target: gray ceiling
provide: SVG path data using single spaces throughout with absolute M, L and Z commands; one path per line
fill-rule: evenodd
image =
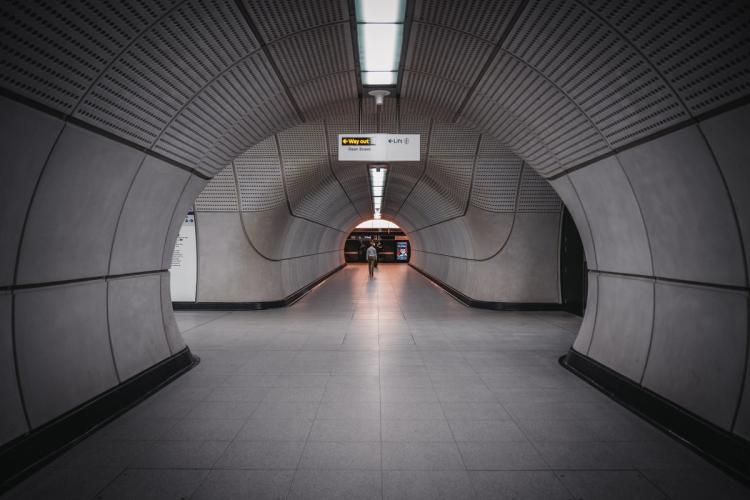
M 666 0 L 658 3 L 599 0 L 528 0 L 490 1 L 414 0 L 410 11 L 399 101 L 391 100 L 378 116 L 370 99 L 360 100 L 348 0 L 125 0 L 112 3 L 42 0 L 34 2 L 1 1 L 2 29 L 0 33 L 1 91 L 26 99 L 72 121 L 87 124 L 210 177 L 233 161 L 242 200 L 229 196 L 217 202 L 224 209 L 259 210 L 285 201 L 276 181 L 283 171 L 289 204 L 296 215 L 341 223 L 370 210 L 364 179 L 335 161 L 330 138 L 340 130 L 419 132 L 431 141 L 424 165 L 394 166 L 385 204 L 386 213 L 403 215 L 416 228 L 455 216 L 470 203 L 492 211 L 507 206 L 508 193 L 496 199 L 486 193 L 512 184 L 520 170 L 518 157 L 548 178 L 703 115 L 750 93 L 750 53 L 746 36 L 750 27 L 750 8 L 745 1 Z M 292 150 L 294 133 L 314 137 L 321 149 Z M 226 171 L 208 188 L 224 197 L 231 176 Z M 276 133 L 277 148 L 260 142 Z

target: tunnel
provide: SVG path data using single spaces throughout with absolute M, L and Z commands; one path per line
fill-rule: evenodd
M 475 0 L 122 0 L 2 0 L 0 27 L 0 461 L 7 498 L 394 498 L 747 498 L 750 481 L 750 310 L 747 260 L 750 231 L 750 7 L 745 1 Z M 345 244 L 357 225 L 375 216 L 396 223 L 409 245 L 408 263 L 382 263 L 371 280 L 365 265 L 345 262 Z M 339 159 L 345 135 L 409 137 L 418 142 L 415 161 L 351 161 Z M 187 220 L 192 229 L 194 279 L 186 296 L 173 296 L 174 256 Z M 368 29 L 390 28 L 395 45 L 368 46 Z M 387 70 L 367 66 L 392 47 L 396 62 Z M 370 167 L 387 171 L 380 196 L 374 194 Z

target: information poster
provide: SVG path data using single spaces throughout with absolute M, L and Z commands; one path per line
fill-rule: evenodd
M 396 241 L 396 262 L 408 262 L 409 258 L 408 247 L 408 241 Z
M 197 263 L 195 217 L 194 212 L 189 212 L 180 229 L 173 252 L 170 270 L 170 285 L 172 301 L 177 302 L 195 302 L 196 296 Z

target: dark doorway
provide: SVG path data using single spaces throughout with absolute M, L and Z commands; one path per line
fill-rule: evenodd
M 574 314 L 582 316 L 586 306 L 587 292 L 587 263 L 581 239 L 574 222 L 568 210 L 564 208 L 561 233 L 560 258 L 561 290 L 563 309 Z

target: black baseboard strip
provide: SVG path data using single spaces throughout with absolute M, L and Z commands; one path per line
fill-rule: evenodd
M 191 354 L 188 347 L 102 394 L 53 420 L 0 447 L 0 492 L 5 491 L 58 456 L 64 451 L 95 431 L 199 363 L 199 358 Z
M 314 288 L 334 274 L 344 268 L 347 264 L 342 264 L 323 276 L 294 292 L 285 298 L 273 301 L 243 302 L 173 302 L 172 305 L 174 310 L 198 311 L 203 310 L 224 311 L 260 310 L 290 306 L 302 298 Z
M 594 386 L 614 400 L 629 409 L 690 448 L 746 485 L 750 485 L 750 442 L 717 426 L 630 380 L 618 373 L 590 358 L 570 349 L 567 355 L 561 357 L 560 362 L 562 366 Z
M 502 311 L 559 311 L 564 310 L 564 305 L 556 303 L 524 303 L 496 302 L 477 300 L 466 295 L 426 272 L 410 263 L 408 265 L 442 288 L 450 295 L 460 302 L 469 307 Z

